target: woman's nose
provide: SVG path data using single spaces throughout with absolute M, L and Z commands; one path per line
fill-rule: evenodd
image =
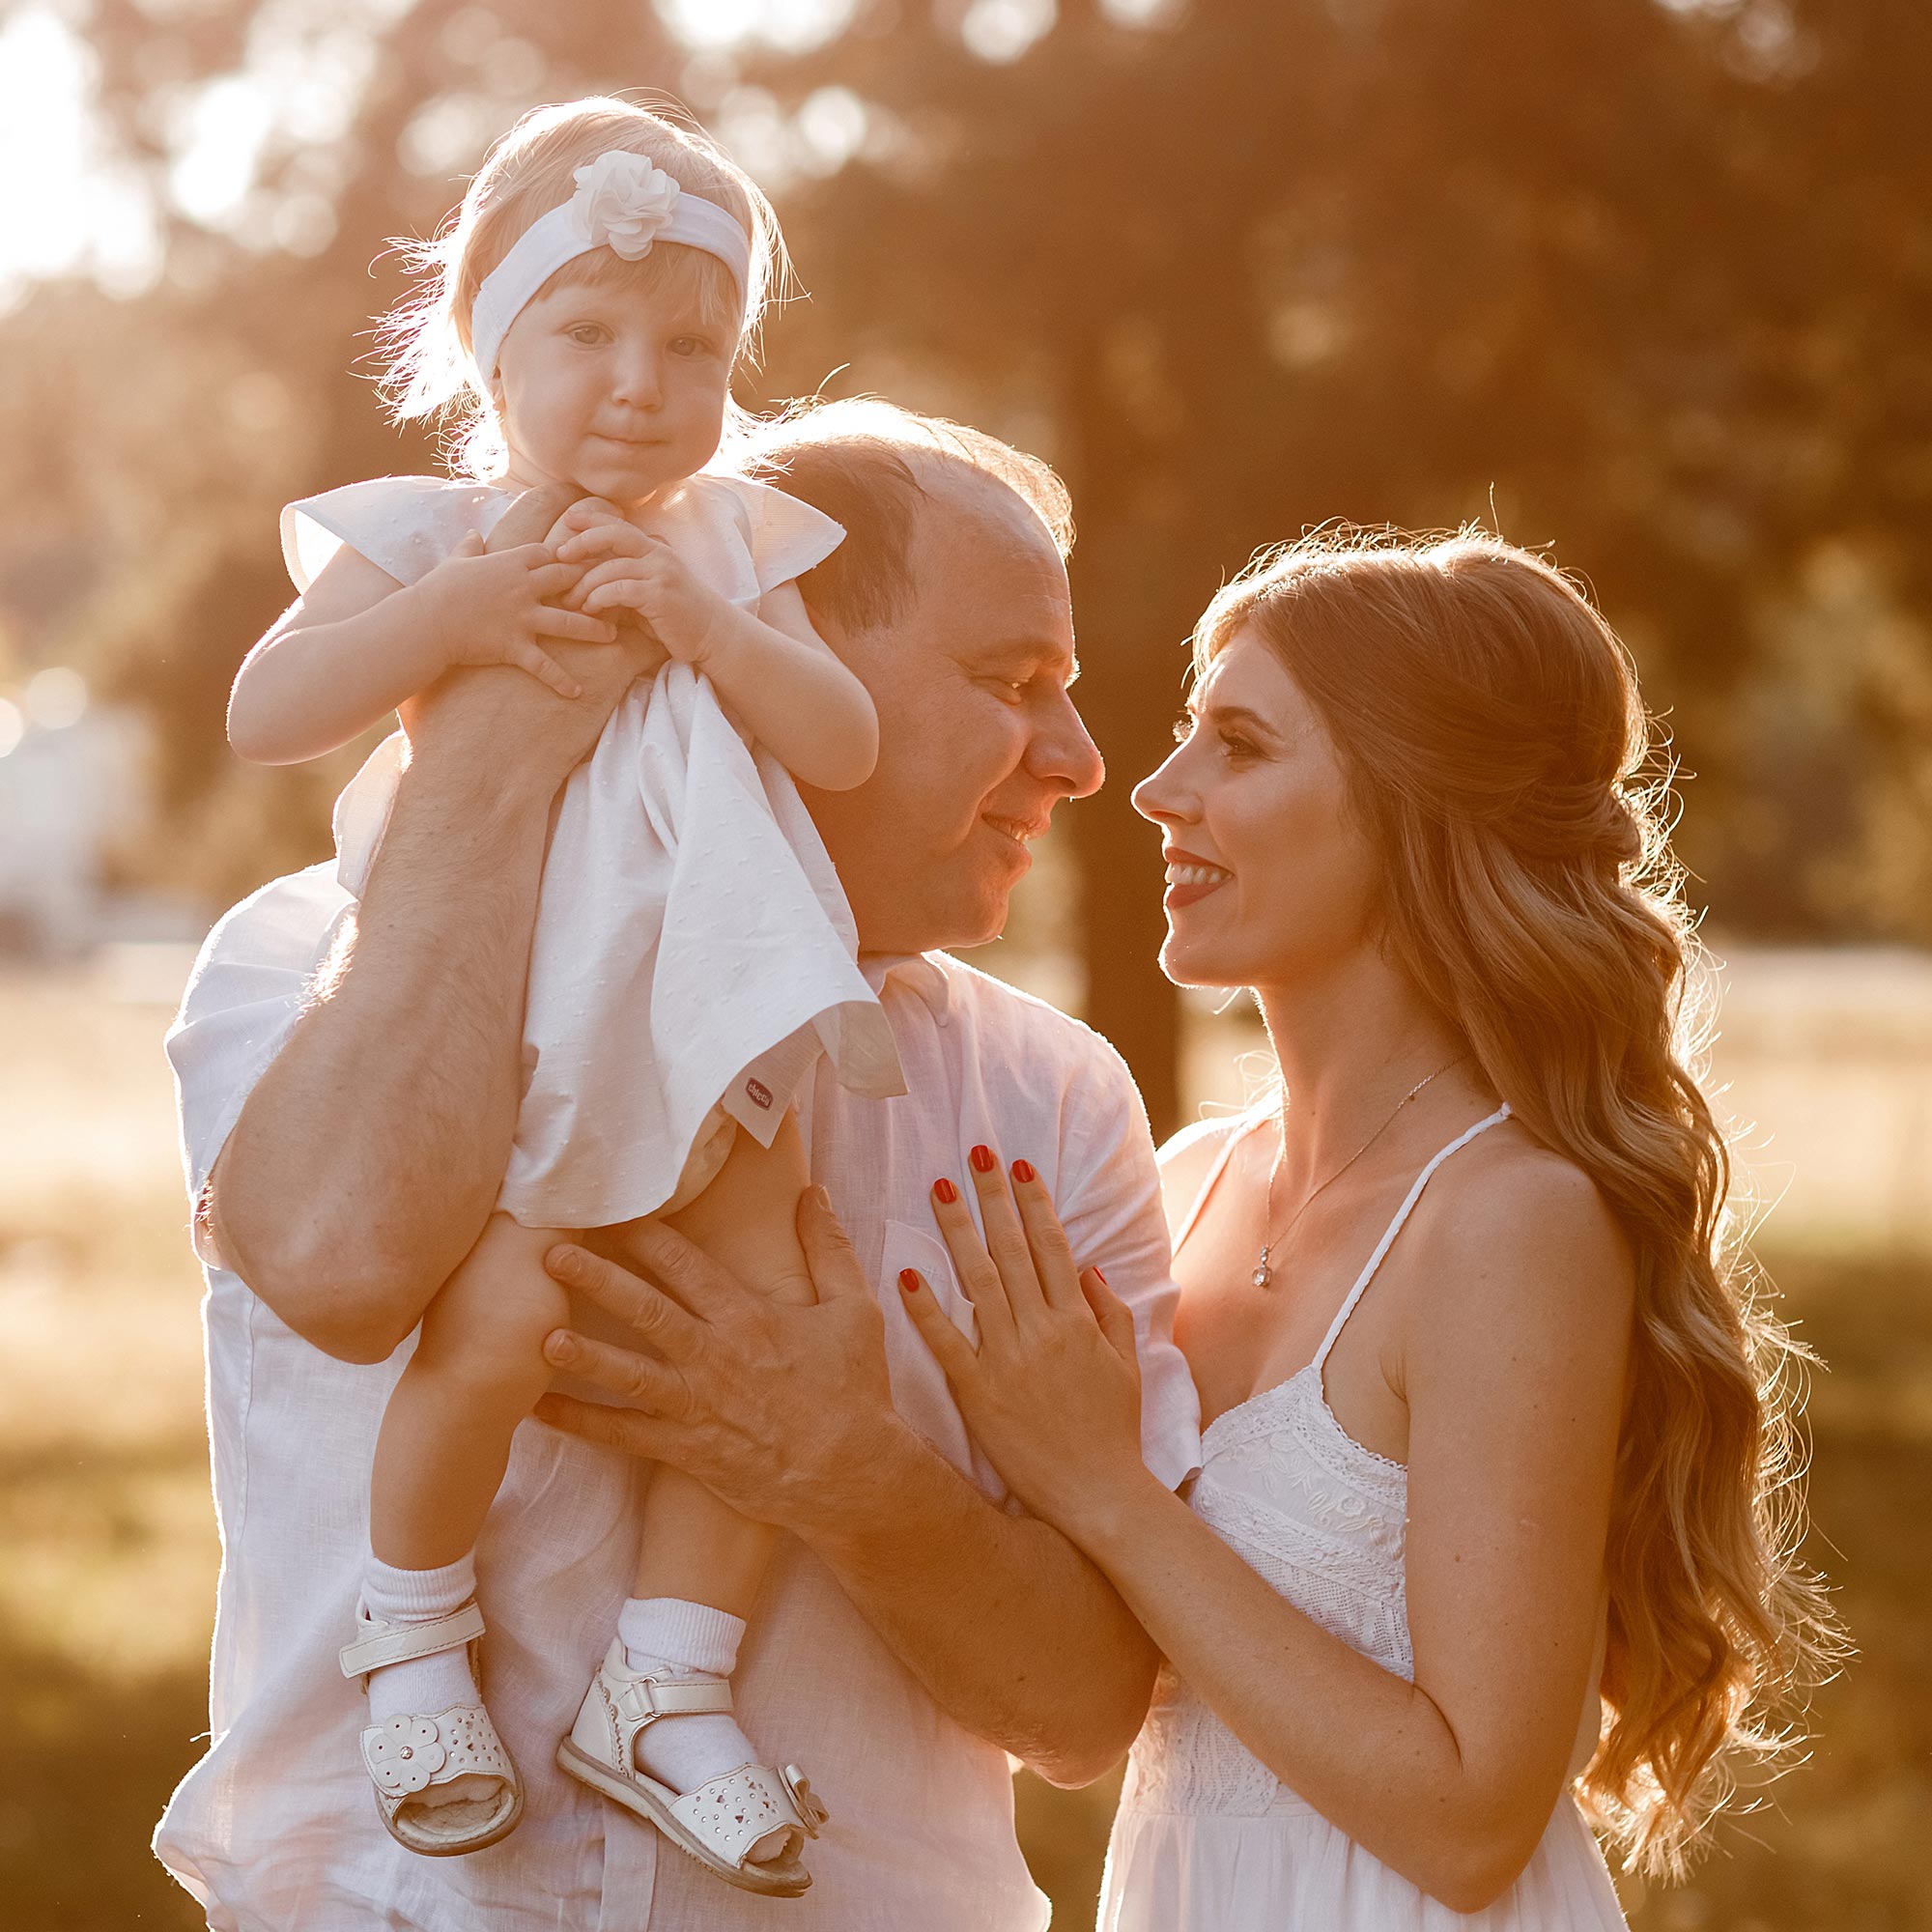
M 1177 770 L 1186 747 L 1178 747 L 1160 766 L 1136 785 L 1131 795 L 1131 802 L 1136 811 L 1153 823 L 1185 822 L 1198 814 L 1191 789 L 1181 781 L 1182 775 Z

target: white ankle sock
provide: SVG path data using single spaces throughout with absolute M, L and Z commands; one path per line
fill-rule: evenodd
M 407 1626 L 431 1622 L 460 1610 L 475 1593 L 473 1551 L 445 1567 L 423 1570 L 397 1569 L 384 1563 L 371 1552 L 367 1560 L 361 1597 L 372 1614 L 384 1623 Z M 450 1708 L 479 1704 L 481 1700 L 465 1648 L 384 1666 L 369 1674 L 368 1692 L 371 1721 L 379 1724 L 397 1714 L 435 1716 Z
M 628 1599 L 619 1614 L 618 1632 L 630 1669 L 663 1675 L 729 1677 L 746 1626 L 744 1620 L 705 1605 L 674 1598 Z M 639 1766 L 684 1796 L 714 1778 L 758 1761 L 756 1752 L 728 1714 L 693 1714 L 657 1719 L 639 1733 L 635 1748 Z

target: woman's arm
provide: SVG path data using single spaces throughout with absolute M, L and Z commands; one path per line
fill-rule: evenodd
M 238 754 L 253 762 L 282 765 L 317 757 L 354 740 L 458 664 L 506 663 L 528 671 L 565 698 L 579 696 L 582 688 L 535 642 L 539 635 L 608 643 L 616 634 L 608 621 L 546 607 L 541 600 L 573 587 L 580 573 L 558 563 L 545 546 L 534 543 L 486 555 L 481 537 L 472 533 L 453 554 L 407 588 L 345 543 L 300 599 L 251 650 L 237 675 L 227 714 L 230 743 Z
M 822 790 L 847 790 L 869 778 L 877 759 L 878 732 L 876 710 L 864 685 L 817 635 L 795 583 L 780 584 L 762 598 L 756 613 L 734 605 L 697 580 L 669 546 L 616 518 L 584 518 L 585 526 L 558 547 L 560 559 L 588 567 L 574 599 L 585 612 L 634 611 L 649 626 L 670 655 L 703 671 L 742 727 L 803 782 Z
M 977 1357 L 922 1288 L 908 1298 L 917 1321 L 950 1372 L 971 1427 L 1015 1492 L 1095 1560 L 1177 1670 L 1269 1769 L 1358 1843 L 1455 1910 L 1475 1911 L 1508 1889 L 1535 1848 L 1560 1793 L 1594 1648 L 1632 1297 L 1630 1258 L 1589 1182 L 1552 1157 L 1520 1150 L 1450 1196 L 1456 1212 L 1412 1223 L 1416 1276 L 1455 1288 L 1421 1299 L 1404 1349 L 1410 1425 L 1406 1574 L 1415 1680 L 1406 1684 L 1297 1611 L 1140 1466 L 1131 1414 L 1122 1405 L 1121 1321 L 1104 1288 L 1083 1277 L 1084 1300 L 1065 1294 L 1072 1264 L 1037 1186 L 1018 1186 L 1035 1283 L 1013 1292 L 1013 1249 L 993 1270 L 946 1208 L 939 1217 L 981 1321 Z M 987 1216 L 994 1255 L 1002 1249 L 999 1218 Z

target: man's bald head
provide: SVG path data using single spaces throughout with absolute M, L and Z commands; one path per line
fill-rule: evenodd
M 1004 927 L 1010 892 L 1030 864 L 1029 848 L 1062 800 L 1090 793 L 1102 780 L 1101 760 L 1067 694 L 1077 667 L 1065 561 L 1073 537 L 1067 492 L 1047 466 L 980 432 L 870 401 L 818 406 L 761 432 L 748 472 L 811 504 L 845 526 L 845 542 L 798 582 L 815 625 L 874 698 L 880 728 L 879 763 L 867 782 L 844 793 L 800 788 L 846 892 L 866 950 L 893 953 L 985 942 Z
M 1069 494 L 1050 466 L 977 429 L 907 411 L 878 399 L 859 398 L 807 407 L 757 431 L 746 462 L 746 472 L 808 502 L 846 527 L 847 541 L 799 582 L 809 607 L 845 635 L 889 626 L 907 616 L 916 599 L 920 544 L 927 511 L 939 509 L 987 524 L 990 536 L 1005 523 L 1021 541 L 1036 540 L 1042 529 L 1063 561 L 1070 554 L 1074 535 Z

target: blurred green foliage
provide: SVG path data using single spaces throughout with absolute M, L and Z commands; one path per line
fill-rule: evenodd
M 1084 702 L 1118 781 L 1072 816 L 1080 877 L 1109 881 L 1084 904 L 1089 1016 L 1129 1052 L 1158 1125 L 1174 1118 L 1174 1003 L 1151 964 L 1159 930 L 1156 844 L 1129 814 L 1126 782 L 1156 761 L 1181 681 L 1180 642 L 1208 593 L 1258 546 L 1332 518 L 1437 526 L 1479 516 L 1585 574 L 1629 639 L 1694 787 L 1682 843 L 1729 926 L 1770 938 L 1932 933 L 1932 155 L 1921 135 L 1932 17 L 1916 0 L 880 0 L 793 9 L 791 41 L 695 49 L 638 3 L 99 1 L 83 16 L 119 149 L 152 176 L 166 226 L 165 273 L 149 292 L 117 300 L 79 281 L 43 286 L 0 323 L 10 384 L 0 402 L 0 612 L 26 661 L 72 660 L 157 719 L 165 749 L 160 818 L 130 867 L 221 901 L 325 847 L 327 804 L 349 760 L 298 774 L 245 771 L 222 747 L 221 699 L 241 654 L 287 600 L 273 520 L 282 500 L 363 475 L 434 466 L 434 448 L 384 426 L 368 383 L 369 322 L 403 291 L 384 238 L 434 229 L 491 137 L 532 101 L 633 86 L 675 91 L 767 176 L 811 298 L 776 319 L 755 403 L 817 389 L 872 389 L 971 417 L 1054 458 L 1075 490 Z M 271 126 L 240 216 L 213 230 L 167 210 L 185 106 L 213 80 L 327 53 L 346 78 L 341 132 L 326 140 Z

